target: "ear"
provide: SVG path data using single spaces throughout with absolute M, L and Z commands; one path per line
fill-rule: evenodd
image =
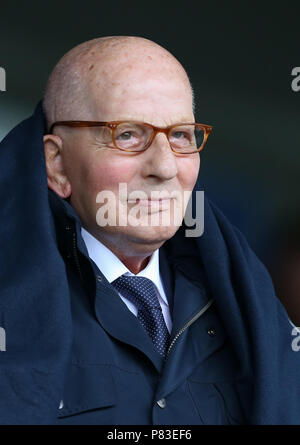
M 47 175 L 48 187 L 59 195 L 60 197 L 65 198 L 69 197 L 71 194 L 71 185 L 66 175 L 63 163 L 62 151 L 63 143 L 62 139 L 56 135 L 45 135 L 43 139 L 44 139 L 44 148 L 45 154 Z

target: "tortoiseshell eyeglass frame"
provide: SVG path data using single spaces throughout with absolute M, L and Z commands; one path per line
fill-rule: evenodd
M 67 121 L 58 121 L 53 123 L 50 128 L 49 132 L 51 135 L 55 126 L 64 126 L 81 128 L 88 127 L 107 127 L 111 130 L 112 134 L 112 142 L 115 148 L 122 151 L 129 152 L 142 152 L 146 150 L 152 143 L 157 133 L 161 132 L 165 134 L 169 142 L 169 135 L 174 127 L 180 127 L 186 125 L 194 125 L 196 129 L 204 130 L 204 138 L 202 143 L 200 147 L 193 151 L 185 153 L 181 150 L 177 150 L 173 148 L 170 142 L 170 146 L 173 152 L 181 154 L 190 154 L 194 153 L 199 152 L 203 149 L 207 141 L 209 135 L 212 131 L 212 126 L 204 124 L 191 122 L 187 123 L 179 123 L 163 128 L 152 125 L 148 123 L 136 121 L 112 121 L 108 122 L 94 121 L 84 121 L 71 120 Z M 119 125 L 125 123 L 136 124 L 148 127 L 152 129 L 152 134 L 148 141 L 145 145 L 142 150 L 134 150 L 121 148 L 116 144 L 114 134 L 116 129 Z

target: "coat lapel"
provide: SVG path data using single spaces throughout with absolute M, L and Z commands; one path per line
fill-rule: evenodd
M 216 338 L 210 338 L 207 334 L 206 323 L 204 327 L 202 321 L 202 317 L 204 317 L 213 305 L 213 300 L 206 290 L 201 282 L 196 283 L 190 280 L 178 270 L 175 273 L 173 324 L 171 338 L 171 342 L 176 339 L 167 357 L 163 374 L 158 391 L 158 398 L 164 397 L 174 389 L 191 374 L 194 368 L 220 345 L 223 340 L 223 335 Z M 199 317 L 177 337 L 181 330 L 197 315 Z
M 123 342 L 136 348 L 147 356 L 159 373 L 161 372 L 164 361 L 163 359 L 155 348 L 150 338 L 145 331 L 137 318 L 127 307 L 113 287 L 102 274 L 102 282 L 98 283 L 97 285 L 95 301 L 95 313 L 98 320 L 101 325 L 107 332 L 111 336 Z M 97 275 L 99 277 L 99 270 Z

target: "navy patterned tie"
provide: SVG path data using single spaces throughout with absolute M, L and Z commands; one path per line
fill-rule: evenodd
M 156 287 L 149 278 L 123 275 L 111 283 L 121 295 L 129 300 L 137 307 L 138 311 L 137 317 L 155 345 L 159 353 L 165 357 L 169 341 L 169 333 L 166 326 L 159 301 L 157 295 Z

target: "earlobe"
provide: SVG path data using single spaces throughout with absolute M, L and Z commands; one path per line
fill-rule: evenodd
M 47 175 L 48 187 L 55 192 L 61 197 L 65 199 L 71 195 L 71 185 L 67 177 L 64 167 L 64 160 L 62 155 L 63 141 L 59 136 L 55 135 L 44 135 L 44 146 L 45 156 Z

